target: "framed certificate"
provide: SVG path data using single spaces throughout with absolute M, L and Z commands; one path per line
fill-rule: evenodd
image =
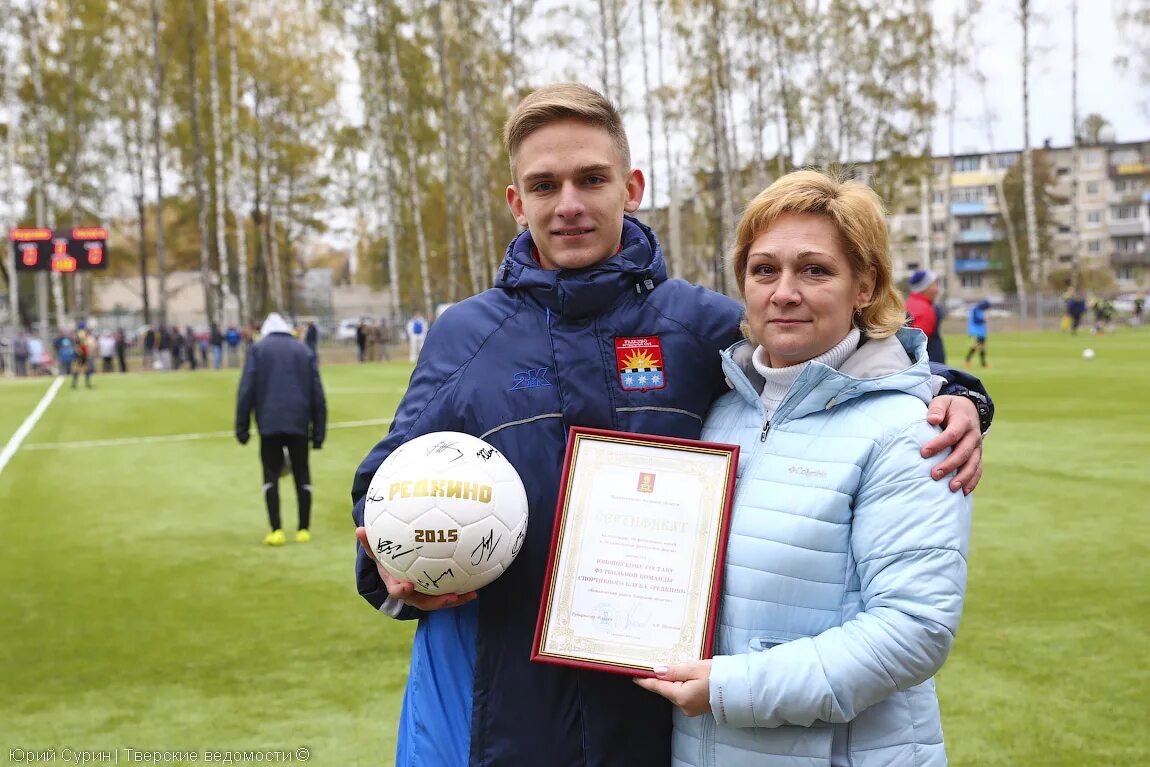
M 546 576 L 531 660 L 639 676 L 652 676 L 654 667 L 710 657 L 739 450 L 738 446 L 575 427 L 570 430 Z

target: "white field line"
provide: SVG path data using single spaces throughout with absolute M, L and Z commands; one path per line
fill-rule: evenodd
M 2 473 L 7 463 L 20 447 L 24 439 L 32 430 L 55 396 L 65 379 L 64 377 L 57 377 L 31 414 L 23 422 L 0 452 L 0 473 Z
M 159 444 L 234 437 L 234 431 L 218 431 L 212 432 L 122 438 L 112 439 L 29 444 L 24 446 L 24 450 L 46 450 L 140 445 L 147 444 Z M 392 418 L 343 422 L 328 424 L 327 429 L 346 429 L 391 424 Z

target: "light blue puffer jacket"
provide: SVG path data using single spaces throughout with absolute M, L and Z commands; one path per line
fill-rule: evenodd
M 676 709 L 672 763 L 677 767 L 786 767 L 908 765 L 931 767 L 946 764 L 939 708 L 932 678 L 949 654 L 962 612 L 972 505 L 969 496 L 949 491 L 947 481 L 933 481 L 928 472 L 941 457 L 924 461 L 918 452 L 938 431 L 924 420 L 930 392 L 925 338 L 919 330 L 903 329 L 895 338 L 865 341 L 838 370 L 812 362 L 786 394 L 767 429 L 760 394 L 763 381 L 750 363 L 752 348 L 745 341 L 724 352 L 724 370 L 734 389 L 717 401 L 708 415 L 702 439 L 742 446 L 710 684 L 711 714 L 689 718 Z

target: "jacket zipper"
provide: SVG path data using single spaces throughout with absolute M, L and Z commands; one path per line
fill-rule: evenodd
M 765 442 L 770 428 L 771 424 L 768 419 L 764 424 L 764 425 L 761 431 L 760 438 L 761 443 Z

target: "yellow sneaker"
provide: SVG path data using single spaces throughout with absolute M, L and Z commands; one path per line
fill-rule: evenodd
M 271 546 L 283 546 L 286 542 L 286 537 L 282 529 L 277 529 L 267 534 L 263 540 L 263 544 Z
M 305 543 L 310 541 L 311 537 L 308 529 L 301 529 L 297 531 L 295 537 L 295 541 L 299 543 Z

